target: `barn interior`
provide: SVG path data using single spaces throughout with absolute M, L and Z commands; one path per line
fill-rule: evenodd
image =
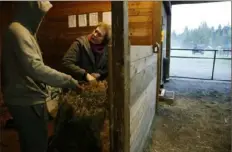
M 109 45 L 109 55 L 108 59 L 109 71 L 108 81 L 109 119 L 108 133 L 109 147 L 105 152 L 138 152 L 142 151 L 153 152 L 171 152 L 169 151 L 182 152 L 206 151 L 215 152 L 229 152 L 231 145 L 229 134 L 231 125 L 230 86 L 231 82 L 212 81 L 181 79 L 171 77 L 170 73 L 171 61 L 171 36 L 172 6 L 174 5 L 199 3 L 195 1 L 120 1 L 85 1 L 61 2 L 51 1 L 53 7 L 46 15 L 43 20 L 37 33 L 38 42 L 43 53 L 44 64 L 62 72 L 62 59 L 65 53 L 76 38 L 91 33 L 99 22 L 104 22 L 110 25 L 112 30 L 112 41 Z M 0 115 L 1 125 L 0 149 L 4 152 L 19 152 L 19 147 L 17 133 L 12 125 L 13 119 L 10 115 L 1 97 Z M 10 22 L 14 15 L 16 2 L 7 1 L 9 2 L 0 2 L 0 47 L 2 44 L 2 37 Z M 52 119 L 48 124 L 49 136 L 52 136 L 54 129 L 54 122 Z M 209 89 L 215 85 L 220 86 L 217 91 Z M 223 92 L 218 97 L 208 95 L 210 94 L 218 94 L 218 92 Z M 206 87 L 198 89 L 203 83 Z M 189 88 L 181 88 L 182 84 Z M 208 3 L 206 1 L 201 1 L 200 3 Z M 190 90 L 191 93 L 185 93 Z M 190 88 L 198 88 L 195 90 Z

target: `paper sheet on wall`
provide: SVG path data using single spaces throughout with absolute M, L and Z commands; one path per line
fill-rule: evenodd
M 78 15 L 78 19 L 79 27 L 86 27 L 87 25 L 87 15 L 85 14 L 80 14 L 82 15 Z
M 76 15 L 71 15 L 69 16 L 68 17 L 68 26 L 69 28 L 73 28 L 76 27 Z
M 89 25 L 92 26 L 96 26 L 98 23 L 98 13 L 97 12 L 95 13 L 90 13 L 89 16 Z
M 112 24 L 111 21 L 112 23 L 111 16 L 111 12 L 103 12 L 103 22 L 104 22 L 110 25 Z

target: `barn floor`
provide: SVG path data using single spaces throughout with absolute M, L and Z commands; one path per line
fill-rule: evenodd
M 151 136 L 151 144 L 143 151 L 148 152 L 231 152 L 231 107 L 230 103 L 231 99 L 231 83 L 223 82 L 218 82 L 194 80 L 175 79 L 171 79 L 165 86 L 166 89 L 175 91 L 176 98 L 172 106 L 160 103 L 158 114 L 155 121 L 154 129 Z

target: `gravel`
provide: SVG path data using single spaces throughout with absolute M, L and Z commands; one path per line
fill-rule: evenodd
M 152 128 L 152 132 L 149 138 L 148 145 L 144 150 L 144 152 L 231 152 L 231 135 L 230 137 L 231 129 L 231 107 L 230 103 L 231 99 L 231 83 L 229 82 L 197 80 L 181 79 L 170 79 L 170 81 L 164 85 L 166 90 L 175 92 L 175 99 L 173 105 L 159 103 L 158 111 L 155 117 L 155 122 Z
M 232 95 L 231 88 L 231 82 L 216 81 L 204 80 L 198 80 L 180 79 L 169 79 L 171 80 L 164 85 L 165 89 L 170 91 L 174 91 L 175 93 L 176 98 L 187 98 L 192 100 L 193 99 L 201 101 L 204 100 L 202 101 L 223 102 L 230 102 L 231 100 L 231 93 Z

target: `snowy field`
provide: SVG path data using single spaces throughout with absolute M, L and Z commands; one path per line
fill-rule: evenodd
M 194 78 L 211 79 L 213 64 L 213 59 L 202 59 L 182 58 L 173 58 L 171 57 L 170 66 L 170 76 L 190 77 Z M 215 63 L 214 78 L 216 80 L 231 80 L 231 53 L 229 52 L 217 52 Z M 172 50 L 171 52 L 171 56 L 175 56 L 186 57 L 200 57 L 213 58 L 214 56 L 214 52 L 209 51 L 205 51 L 204 54 L 197 53 L 192 55 L 192 51 L 184 50 Z M 219 59 L 217 58 L 225 58 L 228 60 Z

